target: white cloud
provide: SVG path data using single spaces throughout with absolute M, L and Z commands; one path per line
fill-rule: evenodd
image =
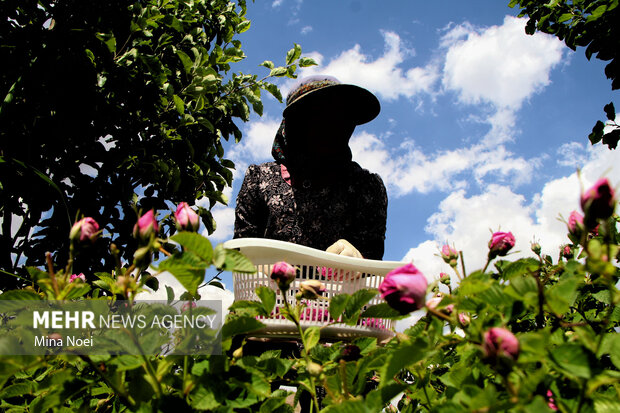
M 522 195 L 515 192 L 508 186 L 494 184 L 487 187 L 480 194 L 468 195 L 464 189 L 452 193 L 441 202 L 436 213 L 428 219 L 426 230 L 430 235 L 429 239 L 410 249 L 402 260 L 412 261 L 426 274 L 438 275 L 440 271 L 449 272 L 449 268 L 437 257 L 433 255 L 443 243 L 448 242 L 464 252 L 467 270 L 472 271 L 483 267 L 486 260 L 486 246 L 490 238 L 490 230 L 512 231 L 517 241 L 514 251 L 521 251 L 515 256 L 531 256 L 530 242 L 535 239 L 540 242 L 544 252 L 557 259 L 560 245 L 568 242 L 565 224 L 558 220 L 559 215 L 567 217 L 572 210 L 579 210 L 579 200 L 581 185 L 576 173 L 553 180 L 544 185 L 541 191 L 529 200 Z M 617 164 L 617 154 L 601 146 L 587 148 L 588 161 L 583 165 L 581 181 L 585 187 L 590 187 L 600 176 L 607 176 L 613 184 L 617 185 L 620 181 L 620 168 L 612 166 Z
M 550 70 L 560 62 L 565 48 L 561 42 L 553 36 L 540 33 L 530 36 L 524 35 L 525 19 L 506 16 L 502 26 L 493 26 L 483 29 L 477 29 L 468 24 L 459 25 L 451 29 L 442 39 L 443 46 L 448 48 L 443 73 L 442 83 L 446 89 L 456 91 L 461 102 L 470 104 L 491 103 L 499 108 L 506 107 L 517 109 L 523 101 L 550 83 L 549 76 Z
M 239 162 L 257 162 L 271 159 L 271 154 L 272 144 L 278 128 L 280 124 L 280 120 L 276 120 L 266 115 L 260 120 L 249 123 L 249 128 L 244 132 L 243 139 L 239 144 L 232 146 L 228 155 L 231 160 L 236 164 Z
M 308 34 L 308 33 L 312 32 L 313 28 L 312 26 L 304 26 L 300 31 L 301 34 L 304 35 Z
M 355 160 L 365 168 L 380 175 L 386 183 L 391 194 L 398 196 L 406 195 L 414 191 L 425 193 L 435 190 L 449 191 L 467 187 L 467 178 L 474 178 L 478 184 L 483 185 L 488 179 L 508 181 L 515 185 L 528 182 L 534 168 L 538 165 L 538 160 L 529 160 L 516 156 L 501 145 L 490 147 L 478 143 L 468 147 L 425 154 L 410 141 L 404 143 L 398 148 L 388 148 L 382 139 L 374 135 L 364 131 L 353 136 L 350 143 Z
M 431 94 L 433 86 L 439 77 L 439 70 L 432 62 L 424 67 L 414 67 L 407 69 L 400 67 L 407 57 L 414 55 L 414 51 L 404 48 L 400 38 L 395 32 L 385 31 L 381 33 L 384 38 L 385 47 L 383 55 L 373 60 L 371 56 L 364 54 L 359 44 L 330 60 L 327 64 L 323 65 L 324 58 L 320 53 L 315 52 L 308 55 L 316 60 L 320 65 L 302 69 L 303 76 L 323 73 L 337 77 L 341 82 L 357 84 L 374 92 L 381 98 L 387 100 L 394 100 L 400 97 L 411 98 L 421 93 Z
M 216 230 L 210 235 L 203 233 L 203 235 L 214 241 L 224 241 L 232 239 L 233 235 L 235 215 L 234 207 L 217 206 L 213 208 L 211 212 L 216 223 Z

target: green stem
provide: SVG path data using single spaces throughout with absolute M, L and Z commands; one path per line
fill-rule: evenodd
M 427 401 L 429 411 L 433 409 L 433 406 L 427 391 L 426 386 L 423 382 L 422 378 L 417 368 L 416 369 L 416 376 L 420 382 L 421 383 L 424 394 Z
M 121 399 L 123 399 L 126 404 L 132 407 L 136 406 L 135 400 L 129 395 L 125 389 L 117 386 L 110 380 L 107 377 L 95 364 L 89 356 L 85 355 L 79 355 L 79 357 L 87 363 L 102 379 Z
M 289 316 L 292 320 L 296 326 L 299 332 L 303 347 L 303 355 L 306 362 L 306 366 L 309 366 L 311 362 L 304 337 L 303 330 L 299 321 L 296 314 L 291 311 L 291 308 L 286 297 L 285 291 L 282 292 L 284 299 L 285 307 Z M 318 413 L 319 411 L 319 405 L 318 400 L 316 394 L 316 388 L 314 378 L 311 374 L 308 374 L 310 382 L 311 389 L 309 389 L 312 397 L 313 403 L 313 410 Z
M 485 273 L 491 261 L 491 259 L 492 258 L 488 257 L 485 265 L 482 271 L 482 273 Z

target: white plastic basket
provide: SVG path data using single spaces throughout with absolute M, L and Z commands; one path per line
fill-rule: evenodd
M 393 269 L 405 265 L 404 262 L 371 260 L 342 256 L 288 242 L 259 238 L 243 238 L 225 242 L 224 247 L 238 250 L 252 261 L 258 271 L 254 274 L 233 273 L 234 300 L 257 300 L 255 289 L 259 286 L 268 286 L 277 292 L 275 317 L 267 319 L 261 317 L 260 321 L 266 324 L 266 328 L 251 334 L 258 337 L 288 338 L 297 336 L 297 330 L 293 323 L 277 315 L 284 305 L 283 298 L 274 281 L 270 279 L 271 268 L 276 262 L 284 261 L 300 269 L 300 273 L 285 295 L 290 304 L 294 304 L 300 282 L 311 279 L 317 279 L 324 283 L 327 290 L 324 296 L 328 298 L 341 293 L 352 294 L 362 288 L 378 288 L 387 273 Z M 324 300 L 307 301 L 307 308 L 302 316 L 301 327 L 317 326 L 322 327 L 321 336 L 326 339 L 346 340 L 364 336 L 375 337 L 382 341 L 393 336 L 392 320 L 382 319 L 360 319 L 355 327 L 342 324 L 336 324 L 324 327 L 334 321 L 329 314 L 329 301 Z M 378 304 L 383 300 L 377 295 L 368 305 Z

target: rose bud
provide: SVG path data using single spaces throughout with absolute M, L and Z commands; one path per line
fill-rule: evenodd
M 191 305 L 191 308 L 196 308 L 197 306 L 196 302 L 192 301 L 191 303 L 188 301 L 183 304 L 181 308 L 181 312 L 185 312 L 189 310 Z
M 196 232 L 198 231 L 200 223 L 198 214 L 192 209 L 189 206 L 186 202 L 181 202 L 178 206 L 176 211 L 174 215 L 175 217 L 177 228 L 181 230 Z
M 450 276 L 449 274 L 442 272 L 441 271 L 439 281 L 443 284 L 447 286 L 449 286 L 451 281 Z
M 85 217 L 78 221 L 72 226 L 69 237 L 71 241 L 77 242 L 78 241 L 83 242 L 87 240 L 93 242 L 99 237 L 100 233 L 98 224 L 93 218 L 89 217 Z
M 299 292 L 302 298 L 307 298 L 305 299 L 313 300 L 319 298 L 322 294 L 322 293 L 326 291 L 326 287 L 323 283 L 318 280 L 308 280 L 300 283 Z
M 607 178 L 601 178 L 589 189 L 581 196 L 581 206 L 585 214 L 584 221 L 585 226 L 589 229 L 593 228 L 597 225 L 597 221 L 607 219 L 613 214 L 616 204 L 615 193 Z
M 382 297 L 390 306 L 404 315 L 421 308 L 425 305 L 425 300 L 428 283 L 424 275 L 412 264 L 408 264 L 404 266 L 393 270 L 389 272 L 379 286 L 379 291 Z
M 515 240 L 514 235 L 510 232 L 496 232 L 492 234 L 492 239 L 490 240 L 488 245 L 489 249 L 489 253 L 488 254 L 490 260 L 498 256 L 504 256 L 513 248 L 515 244 Z
M 140 217 L 138 221 L 135 225 L 133 231 L 133 236 L 138 239 L 144 241 L 148 241 L 157 234 L 158 230 L 158 224 L 155 218 L 153 209 L 149 211 Z
M 282 291 L 288 290 L 290 285 L 296 277 L 296 268 L 289 264 L 283 261 L 279 261 L 273 265 L 271 273 L 270 278 L 274 280 Z
M 569 232 L 572 236 L 580 237 L 584 229 L 584 217 L 577 211 L 573 210 L 570 214 L 568 219 L 567 226 Z
M 311 376 L 317 377 L 323 372 L 323 368 L 320 364 L 310 361 L 307 365 L 306 367 L 308 372 Z
M 496 328 L 498 327 L 490 329 L 484 333 L 482 346 L 485 357 L 496 358 L 494 357 L 503 356 L 515 360 L 518 358 L 519 352 L 519 344 L 518 340 L 509 330 L 502 328 Z
M 82 282 L 85 282 L 86 280 L 85 275 L 82 273 L 78 274 L 72 274 L 70 277 L 70 283 L 72 283 L 77 280 L 82 280 Z
M 571 245 L 568 244 L 561 247 L 561 256 L 566 259 L 568 260 L 574 257 L 573 251 Z
M 550 410 L 551 409 L 552 411 L 556 411 L 559 409 L 558 408 L 553 397 L 553 394 L 551 390 L 547 390 L 546 396 L 547 400 L 547 404 Z
M 441 252 L 441 256 L 445 263 L 449 264 L 452 267 L 456 267 L 459 256 L 459 255 L 458 251 L 454 248 L 446 244 L 442 247 Z
M 465 327 L 469 324 L 471 320 L 469 316 L 465 313 L 458 313 L 458 320 L 460 324 L 464 327 Z
M 440 295 L 436 295 L 434 296 L 428 300 L 427 300 L 425 304 L 428 309 L 435 310 L 444 297 Z
M 540 255 L 542 250 L 541 246 L 538 242 L 535 242 L 531 243 L 531 249 L 536 255 Z

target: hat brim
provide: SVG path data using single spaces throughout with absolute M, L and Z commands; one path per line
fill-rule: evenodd
M 345 116 L 353 120 L 356 125 L 360 125 L 369 122 L 378 116 L 380 109 L 380 104 L 376 96 L 369 91 L 359 86 L 347 84 L 337 84 L 327 86 L 307 92 L 291 103 L 284 109 L 283 114 L 284 118 L 300 114 L 311 105 L 319 104 L 334 108 L 339 111 Z

